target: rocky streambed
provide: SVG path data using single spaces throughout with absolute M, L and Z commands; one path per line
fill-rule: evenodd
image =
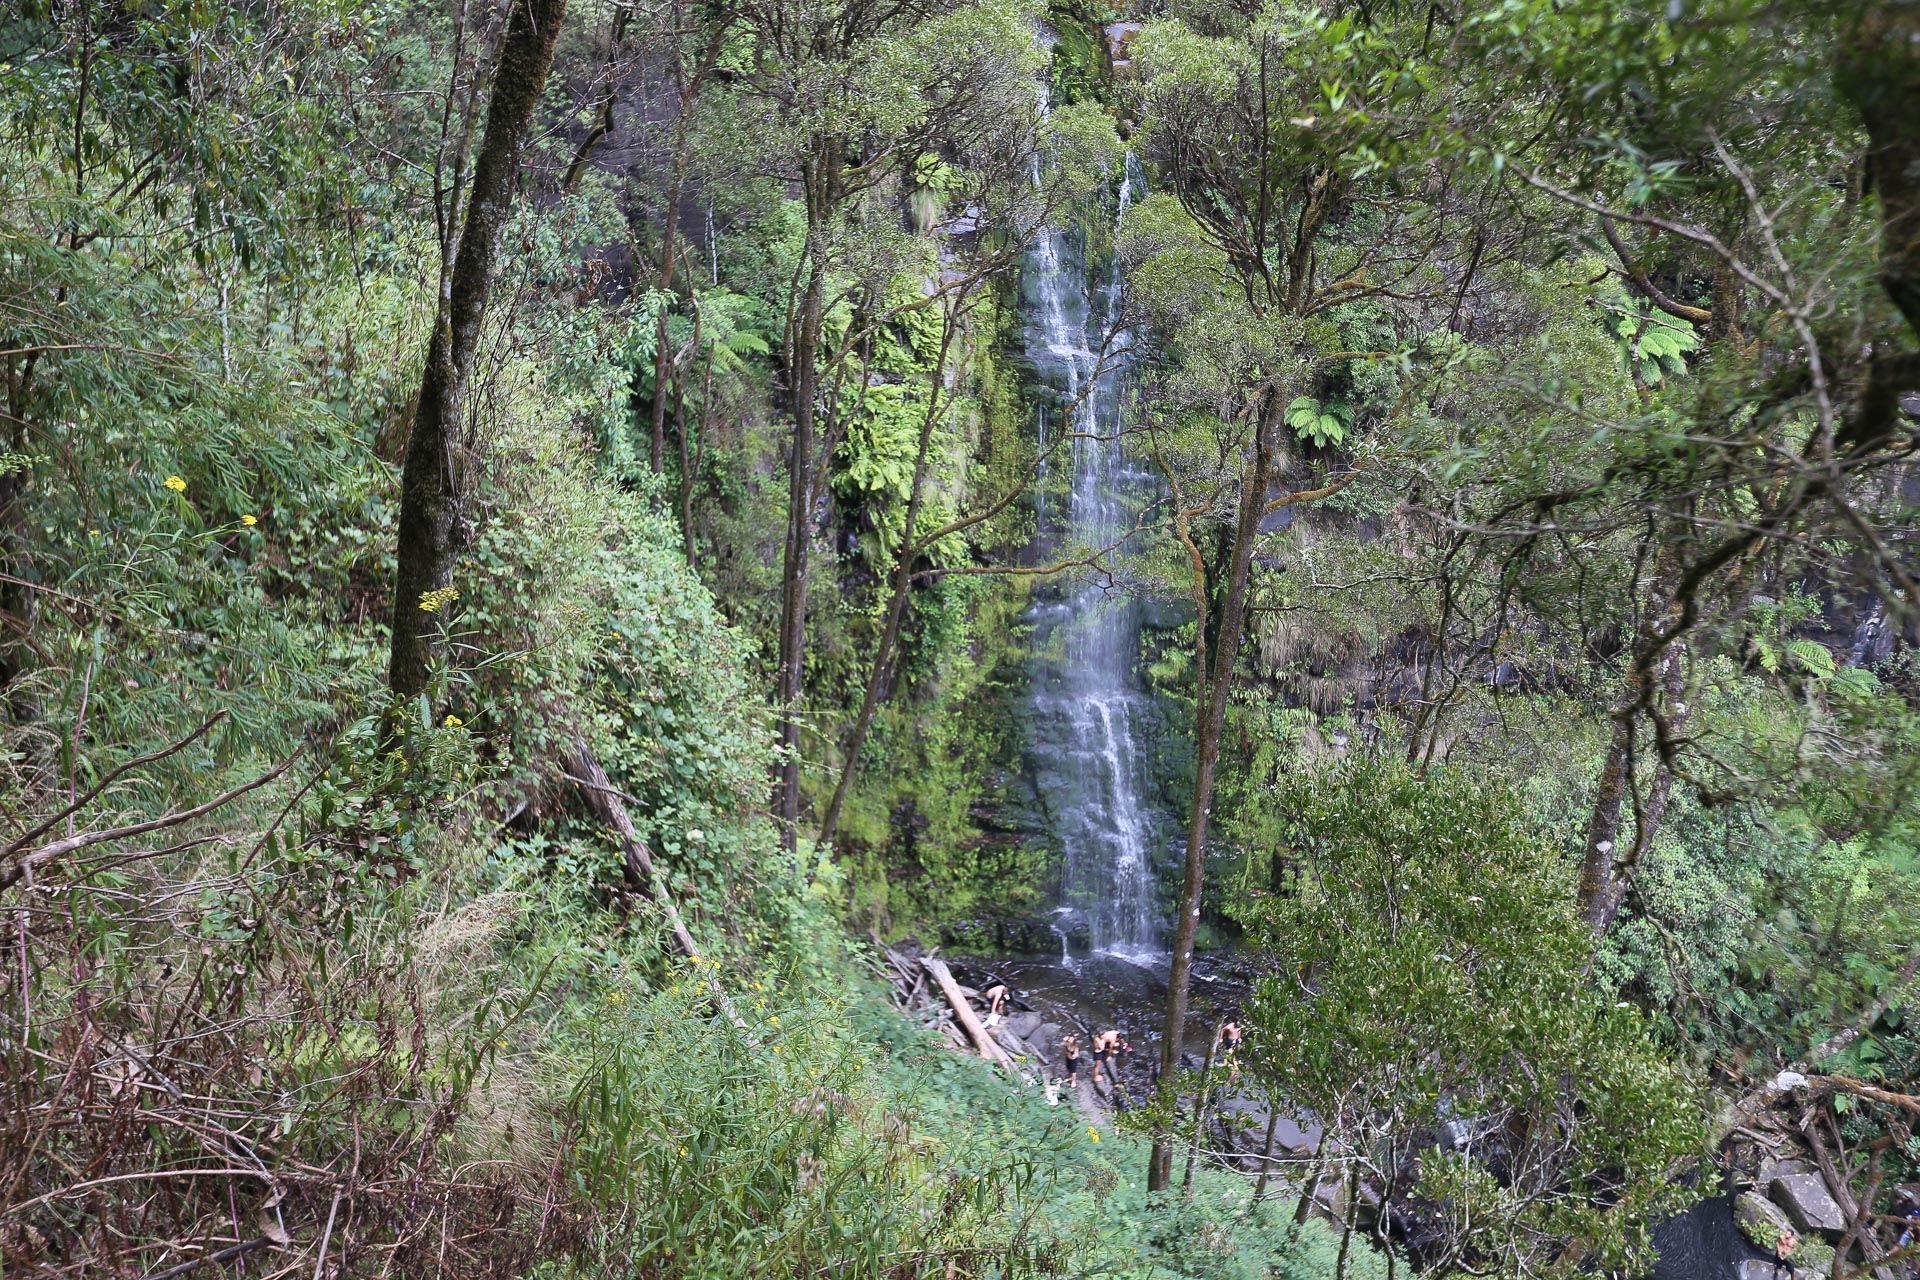
M 942 958 L 911 941 L 895 948 L 879 947 L 893 980 L 892 1001 L 921 1025 L 942 1035 L 957 1052 L 979 1055 L 980 1050 L 928 965 L 931 960 L 947 970 L 976 1024 L 1006 1056 L 1009 1080 L 1018 1088 L 1057 1089 L 1053 1097 L 1079 1106 L 1092 1119 L 1105 1120 L 1150 1096 L 1160 1059 L 1160 1024 L 1166 996 L 1165 976 L 1155 968 L 1100 954 Z M 1308 1117 L 1273 1110 L 1257 1092 L 1241 1087 L 1223 1063 L 1210 1076 L 1208 1119 L 1200 1140 L 1206 1159 L 1253 1175 L 1265 1170 L 1298 1181 L 1312 1164 L 1321 1129 Z M 1219 1022 L 1238 1014 L 1250 987 L 1228 955 L 1198 960 L 1191 1009 L 1182 1046 L 1182 1065 L 1200 1071 Z M 1132 1048 L 1110 1064 L 1099 1083 L 1092 1081 L 1090 1044 L 1095 1034 L 1115 1029 Z M 1065 1088 L 1064 1038 L 1072 1033 L 1083 1047 L 1078 1089 Z M 990 1027 L 985 991 L 998 984 L 1010 989 L 1005 1018 Z M 1336 1210 L 1337 1185 L 1331 1181 L 1316 1194 L 1326 1212 Z

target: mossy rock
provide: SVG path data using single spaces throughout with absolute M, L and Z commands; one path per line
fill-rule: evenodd
M 1782 1210 L 1757 1193 L 1749 1191 L 1736 1196 L 1733 1207 L 1733 1217 L 1742 1234 L 1755 1246 L 1769 1254 L 1775 1254 L 1781 1237 L 1795 1230 Z
M 1801 1235 L 1792 1258 L 1800 1269 L 1818 1275 L 1831 1273 L 1835 1252 L 1834 1248 L 1822 1240 Z

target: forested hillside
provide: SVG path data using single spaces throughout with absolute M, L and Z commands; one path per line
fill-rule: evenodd
M 1913 0 L 1147 0 L 1126 11 L 1081 0 L 0 0 L 0 1277 L 1317 1277 L 1907 1275 L 1920 1263 L 1920 529 L 1920 5 Z

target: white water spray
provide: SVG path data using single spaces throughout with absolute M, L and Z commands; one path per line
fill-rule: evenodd
M 1159 915 L 1150 853 L 1157 838 L 1158 818 L 1145 798 L 1147 773 L 1138 742 L 1146 701 L 1134 675 L 1138 633 L 1137 605 L 1122 581 L 1123 555 L 1109 556 L 1110 572 L 1081 577 L 1035 607 L 1037 661 L 1033 701 L 1039 785 L 1064 852 L 1066 905 L 1085 914 L 1094 951 L 1145 964 L 1159 959 Z M 1044 504 L 1036 507 L 1042 541 L 1089 549 L 1111 547 L 1130 530 L 1134 516 L 1129 494 L 1138 492 L 1146 477 L 1130 465 L 1121 441 L 1125 334 L 1106 342 L 1120 303 L 1118 278 L 1090 297 L 1085 264 L 1066 234 L 1051 230 L 1039 240 L 1027 264 L 1027 348 L 1042 381 L 1060 395 L 1064 411 L 1039 415 L 1043 449 L 1047 430 L 1073 432 L 1071 489 L 1065 519 L 1049 524 Z M 1123 218 L 1135 192 L 1138 172 L 1130 154 L 1119 200 Z

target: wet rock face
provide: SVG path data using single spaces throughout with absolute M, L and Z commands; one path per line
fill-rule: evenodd
M 1828 1191 L 1823 1178 L 1802 1172 L 1776 1175 L 1768 1188 L 1772 1203 L 1784 1210 L 1796 1229 L 1806 1233 L 1823 1233 L 1836 1240 L 1845 1230 L 1847 1223 L 1845 1215 Z
M 941 930 L 941 944 L 946 947 L 1006 957 L 1053 957 L 1061 954 L 1064 945 L 1072 944 L 1072 927 L 1062 929 L 1061 922 L 1050 914 L 1019 917 L 987 916 L 949 922 Z M 1080 950 L 1085 951 L 1085 923 L 1079 922 Z

